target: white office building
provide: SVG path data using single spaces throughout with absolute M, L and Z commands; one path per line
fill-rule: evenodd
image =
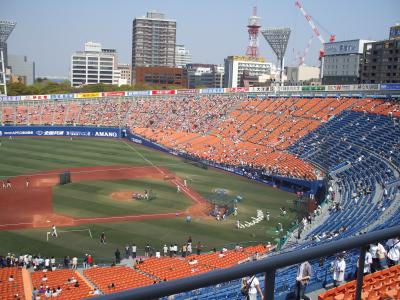
M 338 41 L 324 44 L 324 48 L 325 56 L 323 62 L 323 73 L 322 84 L 355 84 L 359 83 L 360 75 L 360 65 L 363 54 L 364 44 L 374 41 L 356 39 L 356 40 Z
M 189 50 L 183 45 L 176 45 L 175 54 L 175 63 L 176 67 L 178 67 L 182 68 L 191 63 L 192 57 L 192 56 Z
M 249 76 L 258 77 L 271 74 L 275 68 L 273 64 L 265 62 L 265 59 L 261 57 L 254 58 L 249 56 L 228 56 L 225 60 L 224 86 L 229 88 L 234 87 L 239 87 L 243 74 L 245 74 Z
M 99 83 L 108 84 L 118 84 L 122 73 L 117 69 L 118 61 L 117 54 L 115 49 L 103 49 L 100 43 L 86 42 L 84 51 L 78 51 L 71 56 L 71 66 L 70 73 L 71 85 L 74 87 L 78 87 L 82 85 L 95 84 Z

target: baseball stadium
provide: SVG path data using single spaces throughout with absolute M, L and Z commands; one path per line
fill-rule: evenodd
M 11 278 L 11 286 L 0 285 L 0 299 L 30 299 L 33 291 L 46 285 L 62 290 L 58 297 L 64 299 L 79 299 L 103 294 L 118 297 L 118 292 L 151 285 L 162 286 L 177 280 L 228 269 L 255 260 L 271 260 L 283 253 L 293 253 L 400 225 L 400 205 L 400 104 L 397 99 L 396 84 L 374 85 L 299 87 L 203 89 L 62 94 L 1 97 L 0 106 L 0 226 L 1 280 L 7 282 Z M 310 260 L 314 273 L 309 285 L 319 292 L 314 299 L 353 299 L 356 289 L 355 281 L 351 281 L 360 251 L 354 248 L 342 255 Z M 400 267 L 388 264 L 364 278 L 364 285 L 371 295 L 385 294 L 388 298 L 367 299 L 398 299 Z M 175 294 L 172 299 L 240 299 L 240 280 L 231 280 L 225 283 Z M 295 288 L 297 265 L 278 269 L 274 281 L 275 299 L 283 298 Z M 339 258 L 345 261 L 344 275 L 349 283 L 321 292 L 321 288 L 335 279 L 329 269 Z M 267 276 L 262 274 L 258 276 L 262 290 L 266 288 Z M 394 249 L 390 244 L 387 253 Z

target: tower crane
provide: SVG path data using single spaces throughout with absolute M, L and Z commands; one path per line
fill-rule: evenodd
M 306 19 L 310 26 L 314 34 L 319 40 L 322 46 L 325 42 L 325 41 L 317 27 L 315 25 L 311 16 L 307 14 L 307 13 L 304 9 L 300 1 L 295 1 L 295 6 L 298 7 Z M 319 57 L 320 60 L 322 60 L 324 56 L 324 51 L 323 46 L 320 50 Z M 329 42 L 334 42 L 336 37 L 334 34 L 331 34 L 329 38 Z

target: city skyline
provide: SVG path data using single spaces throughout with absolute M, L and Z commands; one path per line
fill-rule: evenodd
M 119 55 L 119 63 L 130 63 L 132 26 L 133 18 L 145 15 L 147 11 L 156 11 L 165 13 L 168 18 L 177 20 L 177 44 L 183 44 L 191 51 L 194 63 L 210 63 L 222 65 L 225 57 L 232 55 L 241 55 L 245 53 L 248 42 L 247 25 L 253 6 L 257 6 L 262 28 L 287 26 L 291 28 L 292 32 L 286 54 L 286 65 L 292 65 L 297 52 L 303 52 L 312 33 L 304 17 L 295 6 L 293 0 L 283 1 L 212 1 L 193 2 L 174 0 L 166 2 L 153 0 L 144 2 L 121 0 L 117 4 L 104 1 L 91 1 L 79 2 L 75 0 L 64 2 L 57 2 L 46 0 L 35 2 L 25 0 L 5 1 L 1 4 L 0 19 L 18 22 L 8 41 L 9 54 L 26 55 L 30 61 L 35 61 L 37 68 L 37 76 L 51 76 L 68 77 L 71 55 L 78 50 L 82 50 L 82 45 L 88 41 L 100 42 L 105 48 L 115 48 Z M 386 0 L 378 5 L 372 0 L 347 2 L 343 0 L 333 2 L 304 0 L 303 5 L 314 20 L 326 41 L 331 33 L 335 33 L 337 41 L 357 38 L 379 40 L 388 38 L 390 26 L 400 22 L 400 18 L 396 12 L 400 11 L 400 2 L 395 0 Z M 317 65 L 318 52 L 321 47 L 317 39 L 313 39 L 311 48 L 305 60 L 307 65 Z M 276 64 L 276 58 L 264 39 L 259 35 L 260 53 L 269 62 Z

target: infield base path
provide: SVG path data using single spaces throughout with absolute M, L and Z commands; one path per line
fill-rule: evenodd
M 85 224 L 119 222 L 124 221 L 136 221 L 152 219 L 170 218 L 174 218 L 188 215 L 202 217 L 207 216 L 211 208 L 211 204 L 189 187 L 184 186 L 183 180 L 177 177 L 171 172 L 165 168 L 155 166 L 151 167 L 135 167 L 123 165 L 117 166 L 101 166 L 85 167 L 61 169 L 31 174 L 10 178 L 11 187 L 7 188 L 0 188 L 0 201 L 2 209 L 0 209 L 0 230 L 9 230 L 18 229 L 51 227 L 53 224 L 59 226 L 72 226 Z M 52 201 L 52 187 L 59 184 L 59 174 L 68 171 L 71 173 L 71 182 L 144 178 L 148 178 L 160 180 L 165 180 L 175 187 L 179 185 L 181 192 L 191 199 L 195 203 L 185 211 L 179 211 L 166 213 L 131 215 L 106 217 L 84 218 L 75 218 L 65 215 L 55 214 L 53 210 Z

